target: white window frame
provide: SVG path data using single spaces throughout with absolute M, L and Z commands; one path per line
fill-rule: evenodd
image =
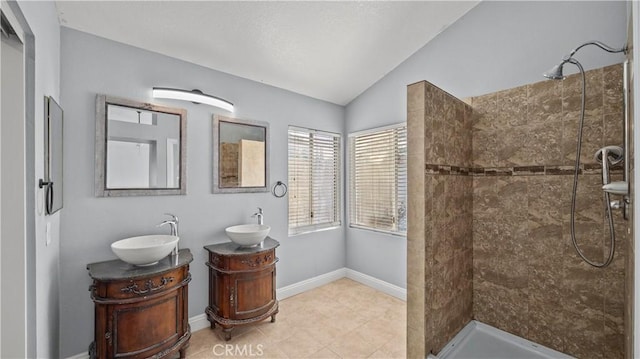
M 341 134 L 332 132 L 293 126 L 289 126 L 287 135 L 288 151 L 288 180 L 289 184 L 288 215 L 288 235 L 291 236 L 320 231 L 340 228 L 342 224 L 342 165 L 342 138 Z M 313 223 L 313 213 L 314 203 L 308 204 L 310 213 L 308 217 L 297 217 L 308 220 L 308 224 L 295 226 L 292 220 L 292 201 L 296 201 L 298 188 L 294 176 L 291 169 L 292 164 L 291 131 L 298 132 L 307 133 L 311 135 L 320 135 L 333 137 L 334 141 L 337 141 L 333 151 L 335 155 L 334 160 L 334 166 L 335 170 L 333 178 L 334 187 L 332 197 L 333 208 L 327 211 L 334 214 L 331 220 L 325 222 Z M 312 202 L 314 197 L 314 188 L 311 186 L 305 194 Z M 309 171 L 313 170 L 312 163 L 308 163 Z M 322 193 L 316 193 L 316 196 L 323 195 Z M 310 178 L 311 182 L 314 179 Z
M 396 208 L 388 210 L 393 213 L 393 221 L 395 228 L 391 229 L 378 227 L 374 225 L 368 225 L 363 223 L 359 223 L 355 213 L 358 205 L 356 198 L 357 193 L 356 189 L 355 166 L 355 140 L 362 137 L 391 130 L 404 129 L 406 135 L 406 130 L 407 124 L 404 122 L 391 125 L 379 127 L 351 133 L 349 134 L 348 147 L 349 165 L 347 170 L 349 182 L 348 183 L 349 192 L 348 199 L 349 203 L 348 212 L 349 227 L 353 228 L 373 231 L 398 236 L 406 237 L 406 232 L 407 188 L 407 174 L 406 161 L 407 157 L 406 148 L 407 143 L 405 138 L 404 143 L 405 147 L 404 158 L 404 173 L 396 167 L 396 182 L 392 191 L 393 192 L 394 202 L 391 206 Z M 400 225 L 401 218 L 399 206 L 404 208 L 404 224 Z M 404 177 L 404 183 L 399 183 Z

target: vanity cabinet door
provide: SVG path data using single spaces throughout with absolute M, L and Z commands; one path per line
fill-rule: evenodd
M 233 298 L 232 303 L 232 318 L 240 320 L 257 317 L 269 311 L 274 305 L 276 300 L 274 284 L 275 282 L 275 265 L 268 268 L 255 272 L 251 272 L 239 273 L 232 275 L 231 293 Z
M 108 310 L 108 316 L 111 320 L 111 327 L 107 332 L 112 339 L 112 343 L 107 344 L 107 357 L 112 358 L 121 357 L 132 358 L 146 358 L 169 348 L 178 341 L 184 332 L 183 327 L 185 313 L 178 309 L 184 306 L 183 290 L 177 290 L 156 298 L 139 303 L 135 303 L 113 306 Z

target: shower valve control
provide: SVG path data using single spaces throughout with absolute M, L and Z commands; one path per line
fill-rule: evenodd
M 620 209 L 624 206 L 623 205 L 620 200 L 613 200 L 615 201 L 611 201 L 610 204 L 612 209 Z
M 628 213 L 629 209 L 630 201 L 628 196 L 623 196 L 625 197 L 621 200 L 615 200 L 610 202 L 611 208 L 612 209 L 617 209 L 615 210 L 621 209 L 623 212 L 623 218 L 628 221 Z

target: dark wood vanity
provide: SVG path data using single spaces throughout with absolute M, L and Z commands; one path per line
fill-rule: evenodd
M 267 236 L 261 246 L 251 247 L 241 247 L 232 242 L 211 245 L 203 247 L 209 252 L 209 259 L 206 265 L 209 267 L 209 305 L 206 309 L 207 318 L 211 323 L 211 328 L 215 328 L 216 324 L 221 325 L 226 340 L 230 340 L 232 330 L 237 326 L 254 324 L 270 317 L 273 323 L 278 312 L 278 304 L 275 285 L 277 257 L 275 251 L 280 243 Z
M 95 304 L 95 341 L 91 344 L 89 352 L 91 358 L 128 358 L 132 359 L 145 358 L 162 358 L 179 352 L 182 359 L 191 336 L 188 320 L 188 284 L 191 279 L 188 266 L 194 259 L 189 249 L 181 249 L 177 257 L 168 256 L 153 266 L 142 267 L 136 266 L 117 260 L 88 264 L 87 268 L 94 283 L 90 287 L 91 297 Z

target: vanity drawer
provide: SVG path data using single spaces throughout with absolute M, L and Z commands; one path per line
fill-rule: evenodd
M 122 299 L 144 297 L 165 292 L 173 288 L 183 285 L 188 276 L 188 266 L 184 266 L 167 272 L 153 276 L 139 279 L 134 279 L 118 281 L 102 282 L 96 284 L 95 292 L 96 296 L 105 299 Z
M 268 251 L 260 253 L 250 255 L 240 256 L 236 256 L 230 257 L 229 270 L 254 270 L 266 267 L 274 264 L 277 260 L 274 249 Z
M 275 254 L 275 249 L 252 254 L 242 255 L 227 256 L 214 253 L 210 253 L 209 264 L 216 269 L 226 271 L 236 271 L 255 270 L 275 264 L 278 260 Z

